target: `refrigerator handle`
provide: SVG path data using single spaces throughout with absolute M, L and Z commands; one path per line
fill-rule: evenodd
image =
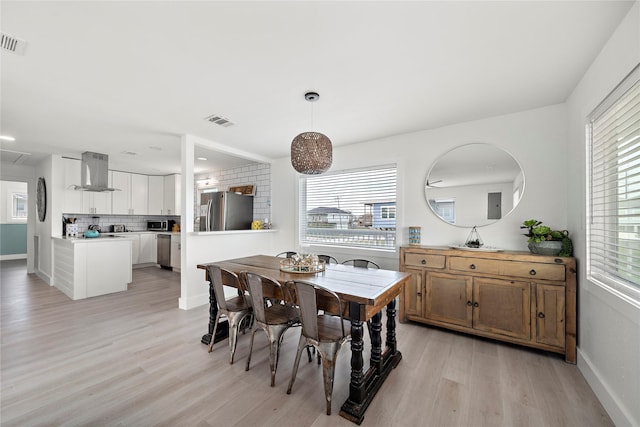
M 206 223 L 206 231 L 211 231 L 211 218 L 212 200 L 210 199 L 209 198 L 207 206 Z

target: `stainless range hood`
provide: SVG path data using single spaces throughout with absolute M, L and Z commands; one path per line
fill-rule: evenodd
M 120 191 L 117 189 L 108 187 L 108 156 L 109 155 L 91 152 L 82 152 L 81 169 L 81 185 L 75 186 L 75 190 L 99 192 L 110 191 Z

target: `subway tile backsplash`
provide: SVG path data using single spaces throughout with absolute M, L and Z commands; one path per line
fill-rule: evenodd
M 72 217 L 76 218 L 76 222 L 79 226 L 77 232 L 81 233 L 89 229 L 89 225 L 96 225 L 100 226 L 102 232 L 111 232 L 110 226 L 116 224 L 124 224 L 127 231 L 147 231 L 147 220 L 173 220 L 180 224 L 180 216 L 166 216 L 118 215 L 83 214 L 63 214 L 64 217 Z

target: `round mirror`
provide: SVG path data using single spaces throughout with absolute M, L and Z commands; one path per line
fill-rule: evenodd
M 521 199 L 524 189 L 524 174 L 518 162 L 508 153 L 502 149 L 485 143 L 473 143 L 458 147 L 446 153 L 433 164 L 427 175 L 425 187 L 425 197 L 430 208 L 442 220 L 453 225 L 464 227 L 483 226 L 496 222 L 512 211 Z

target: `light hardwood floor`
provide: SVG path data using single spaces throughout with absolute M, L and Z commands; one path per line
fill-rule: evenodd
M 332 416 L 326 416 L 320 365 L 302 360 L 292 395 L 285 394 L 300 330 L 291 329 L 285 335 L 275 387 L 269 387 L 267 343 L 263 333 L 257 333 L 250 372 L 245 372 L 249 335 L 240 336 L 235 365 L 229 365 L 227 342 L 217 343 L 211 355 L 200 341 L 209 319 L 207 306 L 185 311 L 177 309 L 180 275 L 156 268 L 134 269 L 134 281 L 126 292 L 74 301 L 32 275 L 27 275 L 25 261 L 1 261 L 1 394 L 0 421 L 2 426 L 66 425 L 70 426 L 354 426 L 337 414 L 346 397 L 350 354 L 348 345 L 341 350 L 336 375 Z M 560 356 L 414 324 L 398 324 L 398 343 L 404 359 L 389 377 L 367 411 L 363 426 L 612 426 L 611 421 L 575 365 L 566 364 Z

